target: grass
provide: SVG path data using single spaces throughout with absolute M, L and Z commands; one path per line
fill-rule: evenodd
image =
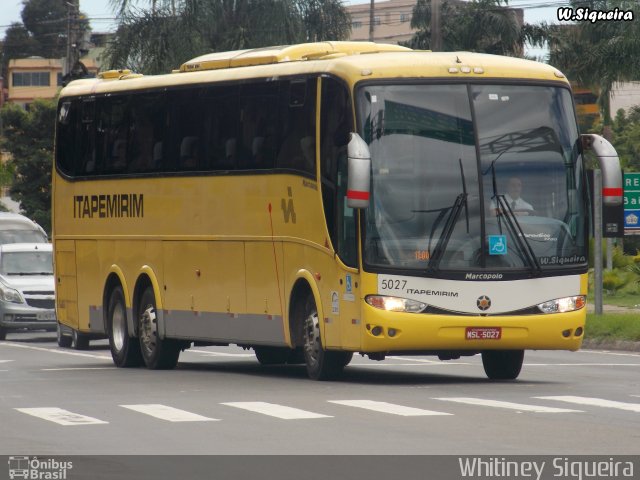
M 585 339 L 592 340 L 615 340 L 640 341 L 640 315 L 623 313 L 621 314 L 608 313 L 603 315 L 587 314 L 587 320 L 585 332 Z

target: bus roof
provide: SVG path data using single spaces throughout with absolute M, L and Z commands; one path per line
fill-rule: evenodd
M 332 73 L 342 77 L 352 85 L 363 79 L 410 78 L 452 78 L 456 77 L 546 80 L 568 83 L 564 75 L 554 67 L 538 62 L 511 57 L 465 52 L 444 52 L 418 51 L 396 45 L 367 42 L 319 42 L 295 45 L 212 53 L 200 56 L 184 63 L 179 69 L 164 75 L 146 76 L 132 73 L 127 70 L 114 70 L 101 73 L 98 79 L 75 80 L 62 90 L 60 97 L 136 90 L 220 81 L 228 81 L 321 73 Z

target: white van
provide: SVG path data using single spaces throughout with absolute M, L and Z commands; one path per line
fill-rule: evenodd
M 39 225 L 30 219 L 22 215 L 16 213 L 0 212 L 0 245 L 14 243 L 48 243 L 48 238 L 44 229 Z

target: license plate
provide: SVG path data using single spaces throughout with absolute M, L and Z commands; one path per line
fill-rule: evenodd
M 502 329 L 501 327 L 467 327 L 465 332 L 465 336 L 466 340 L 497 340 L 501 339 Z
M 55 312 L 43 312 L 41 313 L 37 313 L 36 317 L 38 321 L 51 321 L 55 320 Z

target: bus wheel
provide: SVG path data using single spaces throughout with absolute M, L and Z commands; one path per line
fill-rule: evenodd
M 320 328 L 320 323 L 315 302 L 310 295 L 303 307 L 304 317 L 303 326 L 304 352 L 306 367 L 308 375 L 311 379 L 318 380 L 330 380 L 339 376 L 347 362 L 347 358 L 351 352 L 343 352 L 324 350 L 321 343 Z
M 140 345 L 137 339 L 129 336 L 127 322 L 126 306 L 122 287 L 118 286 L 112 290 L 109 300 L 107 312 L 107 325 L 110 348 L 113 360 L 116 366 L 121 367 L 136 367 L 142 365 L 142 357 L 140 351 Z
M 63 331 L 62 327 L 58 321 L 57 324 L 57 330 L 56 328 L 57 336 L 57 342 L 58 346 L 63 348 L 67 348 L 71 347 L 73 341 L 72 337 L 64 334 Z
M 493 380 L 512 380 L 517 378 L 521 370 L 524 357 L 524 350 L 509 350 L 497 351 L 482 351 L 482 361 L 485 372 L 488 377 Z
M 5 340 L 6 338 L 7 330 L 3 327 L 0 326 L 0 340 Z
M 72 338 L 72 342 L 74 349 L 79 350 L 87 350 L 89 347 L 89 337 L 75 330 L 73 330 Z
M 261 347 L 254 347 L 254 350 L 256 357 L 260 364 L 265 365 L 286 364 L 291 354 L 291 349 L 284 347 L 273 347 L 263 346 Z
M 158 328 L 155 297 L 152 287 L 149 286 L 145 289 L 140 300 L 138 313 L 140 345 L 142 356 L 147 367 L 154 370 L 159 369 L 173 369 L 177 365 L 181 347 L 178 341 L 170 339 L 161 339 L 159 335 Z

